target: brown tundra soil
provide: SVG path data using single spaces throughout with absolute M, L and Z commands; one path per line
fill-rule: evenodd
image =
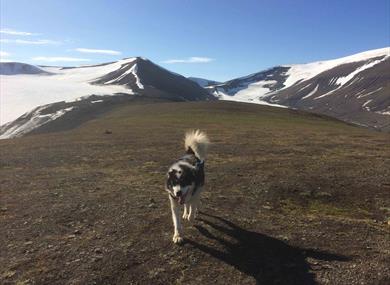
M 68 131 L 33 135 L 15 139 L 1 140 L 0 205 L 0 284 L 384 284 L 390 284 L 390 135 L 350 125 L 325 117 L 291 110 L 228 102 L 124 104 L 97 118 Z M 202 197 L 201 212 L 193 225 L 185 223 L 185 243 L 179 246 L 172 243 L 173 230 L 168 198 L 163 186 L 167 167 L 183 154 L 183 137 L 185 130 L 199 128 L 207 132 L 212 142 L 206 166 L 206 187 Z

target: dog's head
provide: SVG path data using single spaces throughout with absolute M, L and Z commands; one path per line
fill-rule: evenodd
M 171 166 L 167 174 L 166 189 L 174 198 L 177 198 L 179 203 L 183 204 L 189 201 L 190 198 L 195 187 L 195 175 L 194 168 L 190 165 L 183 164 L 179 163 L 175 163 L 175 164 Z

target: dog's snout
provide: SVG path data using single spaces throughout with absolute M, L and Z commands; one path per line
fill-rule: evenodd
M 182 195 L 182 191 L 180 189 L 176 194 L 177 197 L 180 197 Z

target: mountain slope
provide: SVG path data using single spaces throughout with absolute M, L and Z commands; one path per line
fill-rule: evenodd
M 207 86 L 220 84 L 222 82 L 219 82 L 212 80 L 202 78 L 194 77 L 189 77 L 187 78 L 191 80 L 192 81 L 193 81 L 199 85 L 199 86 L 203 87 L 207 87 Z
M 230 100 L 263 104 L 276 104 L 329 115 L 350 122 L 386 130 L 390 130 L 390 71 L 390 48 L 385 48 L 365 52 L 338 59 L 305 64 L 280 66 L 247 76 L 228 81 L 224 83 L 206 87 L 208 91 L 223 100 Z
M 380 129 L 390 130 L 390 58 L 383 60 L 374 58 L 363 62 L 359 62 L 344 64 L 323 72 L 313 78 L 297 83 L 290 87 L 280 91 L 267 99 L 275 103 L 310 111 L 329 115 L 347 121 L 373 127 Z M 365 65 L 375 64 L 370 68 L 362 69 Z M 360 68 L 361 70 L 352 76 L 350 75 Z
M 32 74 L 50 74 L 41 68 L 40 67 L 28 64 L 16 62 L 0 62 L 0 75 L 11 75 Z

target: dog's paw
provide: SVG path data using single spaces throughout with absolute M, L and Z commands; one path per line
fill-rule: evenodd
M 185 221 L 186 220 L 189 218 L 189 214 L 185 213 L 184 213 L 182 217 Z
M 184 239 L 179 235 L 174 235 L 173 237 L 173 241 L 175 244 L 179 244 L 183 243 Z

